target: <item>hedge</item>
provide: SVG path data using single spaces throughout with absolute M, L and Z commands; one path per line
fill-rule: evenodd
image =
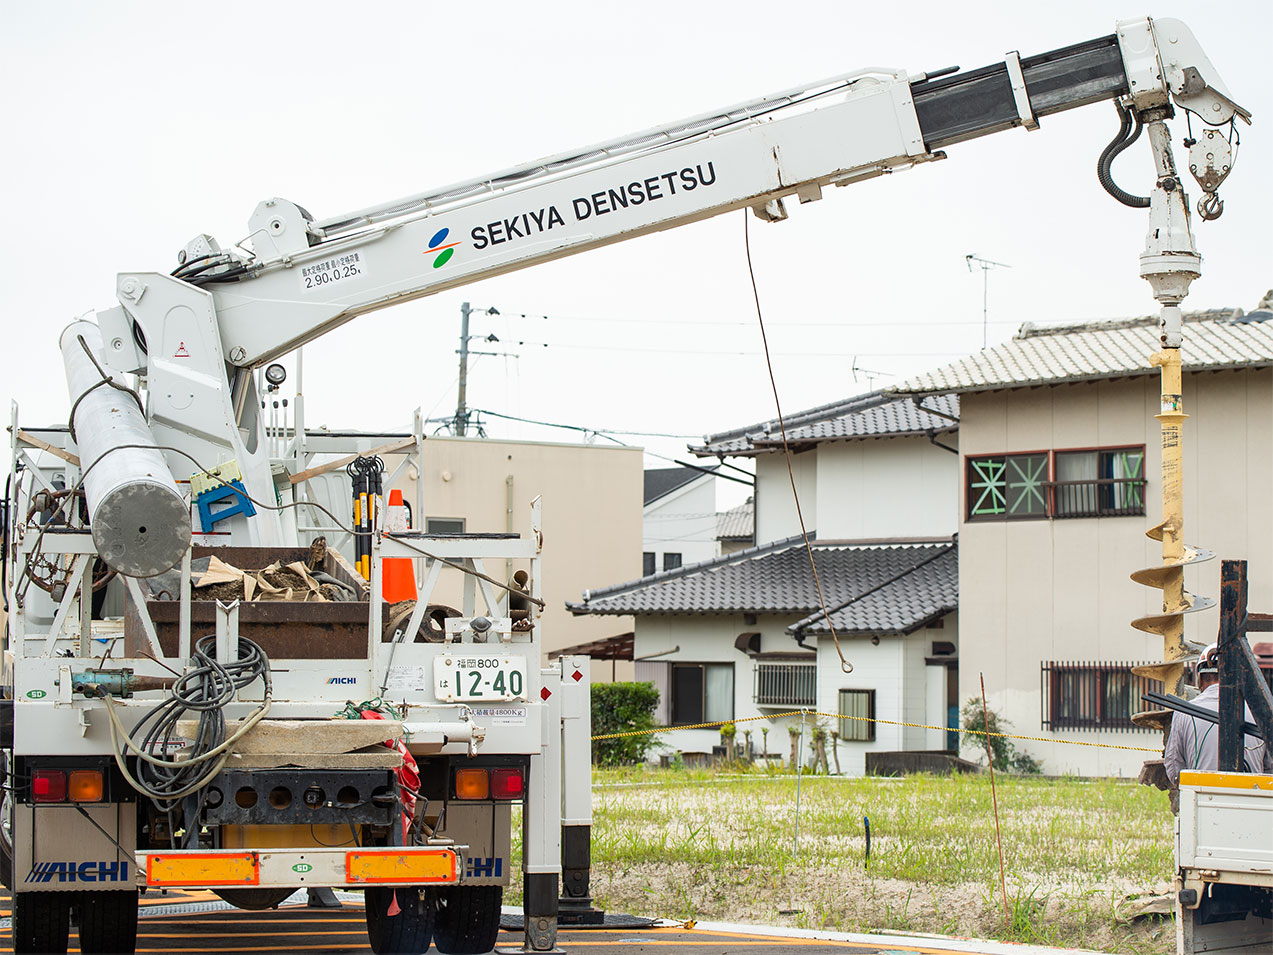
M 591 711 L 592 731 L 594 735 L 625 732 L 652 728 L 656 725 L 652 714 L 659 703 L 659 692 L 653 684 L 648 682 L 618 682 L 614 683 L 594 683 L 591 688 Z M 641 762 L 655 741 L 655 734 L 648 734 L 592 741 L 592 758 L 595 763 L 606 765 Z

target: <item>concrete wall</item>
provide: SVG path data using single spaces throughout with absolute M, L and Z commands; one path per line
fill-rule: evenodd
M 719 548 L 716 539 L 716 477 L 702 474 L 699 478 L 663 496 L 643 508 L 643 551 L 656 554 L 655 570 L 663 570 L 664 553 L 672 552 L 681 554 L 683 565 L 711 559 L 718 556 Z
M 791 458 L 806 528 L 821 540 L 950 536 L 958 529 L 958 456 L 935 446 L 924 437 L 824 442 Z M 756 542 L 760 544 L 797 535 L 801 531 L 794 507 L 785 456 L 776 452 L 756 458 Z M 954 446 L 958 436 L 946 435 L 942 442 Z
M 817 532 L 820 540 L 950 536 L 958 530 L 958 491 L 959 455 L 937 448 L 925 438 L 904 438 L 825 442 L 817 447 Z M 944 435 L 943 442 L 954 446 L 958 438 Z
M 1012 722 L 1015 732 L 1042 736 L 1040 661 L 1159 661 L 1162 641 L 1129 627 L 1130 620 L 1161 608 L 1161 593 L 1131 582 L 1130 572 L 1160 563 L 1160 545 L 1143 534 L 1159 520 L 1161 499 L 1158 377 L 963 396 L 960 445 L 963 455 L 1133 445 L 1146 445 L 1146 516 L 960 523 L 961 699 L 978 694 L 978 672 L 984 672 L 989 704 Z M 1185 375 L 1185 539 L 1222 557 L 1249 559 L 1249 606 L 1256 612 L 1273 608 L 1273 369 Z M 1018 743 L 1043 760 L 1047 771 L 1134 776 L 1147 754 L 1064 744 Z M 1159 746 L 1157 733 L 1066 730 L 1055 735 L 1096 742 L 1145 747 Z M 1186 569 L 1187 590 L 1218 597 L 1219 560 Z M 1219 611 L 1213 610 L 1187 616 L 1186 638 L 1204 644 L 1215 640 Z
M 756 459 L 755 516 L 755 544 L 760 545 L 800 534 L 800 526 L 792 496 L 791 482 L 784 453 L 760 455 Z M 811 450 L 792 455 L 791 462 L 806 529 L 812 533 L 817 527 L 818 520 L 817 479 L 817 451 Z

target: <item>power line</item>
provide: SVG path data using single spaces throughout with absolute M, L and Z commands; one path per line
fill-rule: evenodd
M 689 319 L 623 318 L 592 316 L 584 317 L 534 313 L 510 313 L 509 317 L 569 322 L 619 324 L 642 324 L 688 325 L 712 327 L 751 327 L 750 322 Z M 802 321 L 777 323 L 780 328 L 796 327 L 829 329 L 837 328 L 884 327 L 947 327 L 982 326 L 984 322 L 963 320 L 947 321 L 915 321 L 908 319 L 904 322 L 895 321 L 870 321 L 814 322 Z M 1021 322 L 1009 320 L 1001 320 L 989 324 L 1015 326 Z
M 680 439 L 701 439 L 701 435 L 664 433 L 598 428 L 558 423 L 504 414 L 484 409 L 472 409 L 476 413 L 485 414 L 493 417 L 530 424 L 596 434 L 601 436 L 618 435 Z
M 568 342 L 543 342 L 518 339 L 514 344 L 550 348 L 631 353 L 668 354 L 692 356 L 727 357 L 760 357 L 764 355 L 763 351 L 717 350 L 704 350 L 669 348 L 641 348 L 628 345 L 615 346 L 587 344 Z M 844 360 L 851 360 L 857 357 L 882 358 L 937 358 L 968 355 L 968 350 L 921 352 L 872 352 L 858 350 L 842 353 L 824 351 L 808 352 L 772 352 L 772 358 L 816 358 Z

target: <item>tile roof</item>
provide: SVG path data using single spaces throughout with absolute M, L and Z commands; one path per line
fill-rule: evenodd
M 1148 356 L 1158 349 L 1158 317 L 1148 317 L 1044 326 L 1025 323 L 1013 339 L 884 390 L 896 396 L 945 394 L 1003 389 L 1088 380 L 1158 374 L 1157 369 L 1149 365 Z M 1273 313 L 1263 309 L 1245 315 L 1241 309 L 1216 309 L 1185 314 L 1181 358 L 1186 372 L 1273 366 Z
M 745 502 L 725 511 L 717 513 L 717 521 L 716 540 L 751 540 L 754 536 L 754 515 L 755 511 L 753 498 L 749 497 Z
M 821 618 L 818 595 L 803 540 L 798 536 L 601 590 L 585 592 L 582 602 L 566 604 L 573 614 L 651 614 L 784 613 Z M 835 614 L 843 614 L 846 626 L 835 625 L 844 632 L 905 633 L 955 605 L 954 541 L 886 543 L 813 542 L 814 557 L 825 600 Z M 796 625 L 816 634 L 818 620 L 805 620 Z
M 958 607 L 958 563 L 954 545 L 948 548 L 935 550 L 928 558 L 894 579 L 828 609 L 831 623 L 837 633 L 905 633 Z M 792 635 L 821 635 L 831 633 L 821 609 L 787 628 Z
M 910 398 L 877 391 L 783 416 L 789 444 L 803 445 L 830 440 L 848 440 L 950 432 L 957 429 L 958 405 L 958 396 L 938 395 L 924 404 L 940 414 L 918 408 Z M 734 455 L 743 456 L 782 447 L 782 431 L 776 419 L 706 437 L 702 446 L 690 446 L 690 452 L 700 456 Z
M 703 476 L 703 471 L 686 467 L 648 469 L 644 471 L 644 495 L 643 504 L 647 505 L 663 497 Z M 715 466 L 708 469 L 715 470 Z

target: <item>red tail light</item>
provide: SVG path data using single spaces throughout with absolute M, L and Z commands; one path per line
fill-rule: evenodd
M 525 782 L 523 771 L 519 768 L 496 768 L 491 771 L 490 786 L 492 798 L 502 800 L 523 798 L 525 789 Z
M 32 779 L 32 794 L 35 802 L 62 802 L 67 800 L 67 773 L 62 770 L 35 770 Z

